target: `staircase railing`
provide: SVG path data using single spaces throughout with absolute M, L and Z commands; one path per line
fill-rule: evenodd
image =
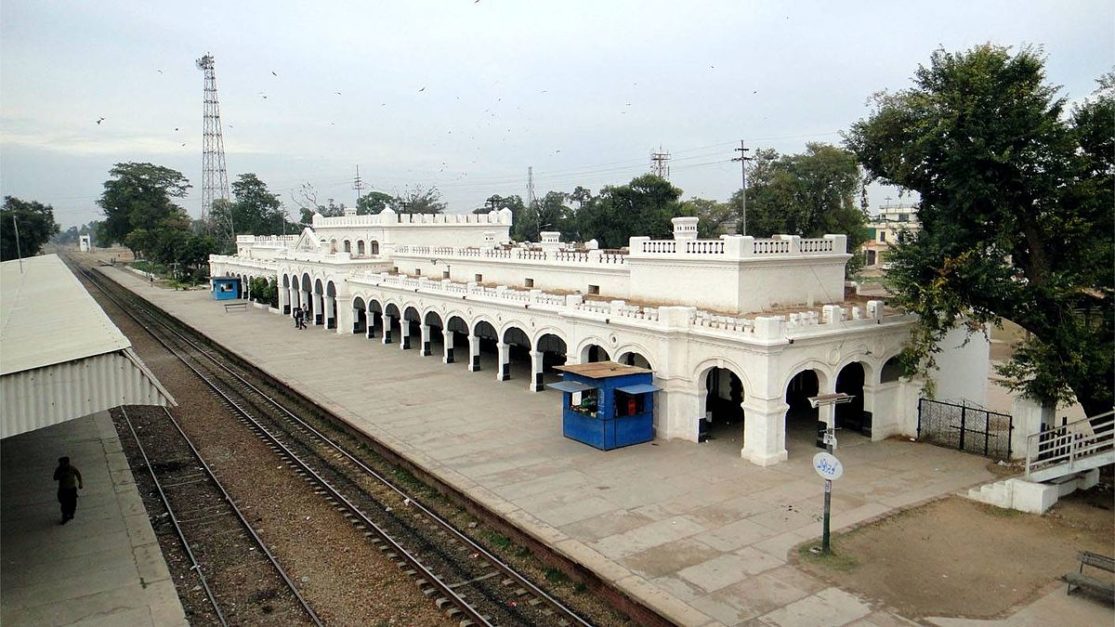
M 1057 466 L 1066 465 L 1064 474 L 1072 473 L 1076 462 L 1105 452 L 1115 450 L 1115 410 L 1089 418 L 1083 419 L 1045 431 L 1030 435 L 1027 439 L 1026 478 L 1030 479 L 1033 474 Z

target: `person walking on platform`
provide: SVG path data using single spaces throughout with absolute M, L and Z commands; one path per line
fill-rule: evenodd
M 294 313 L 296 329 L 305 329 L 305 315 L 304 310 L 300 307 L 296 307 Z
M 83 489 L 83 482 L 81 473 L 77 468 L 71 465 L 69 457 L 64 456 L 58 459 L 59 464 L 53 475 L 54 480 L 59 482 L 58 491 L 58 499 L 61 505 L 62 518 L 60 524 L 64 524 L 73 519 L 76 509 L 78 494 L 78 489 Z

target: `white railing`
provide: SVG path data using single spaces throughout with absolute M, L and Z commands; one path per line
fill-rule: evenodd
M 572 264 L 581 265 L 605 265 L 612 266 L 625 264 L 627 255 L 618 251 L 582 250 L 544 250 L 517 248 L 498 248 L 458 247 L 401 245 L 395 248 L 394 254 L 398 256 L 415 256 L 436 258 L 440 260 L 467 259 L 508 260 L 535 262 L 558 265 Z
M 1094 417 L 1082 419 L 1047 431 L 1031 434 L 1027 439 L 1026 478 L 1041 481 L 1056 477 L 1046 476 L 1056 469 L 1059 476 L 1081 470 L 1096 467 L 1088 462 L 1102 455 L 1115 453 L 1115 410 Z

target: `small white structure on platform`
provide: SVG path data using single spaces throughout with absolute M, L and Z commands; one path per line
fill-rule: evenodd
M 133 351 L 129 340 L 118 329 L 63 262 L 54 254 L 0 263 L 0 410 L 0 439 L 123 405 L 175 405 L 173 398 Z
M 79 235 L 79 248 L 81 252 L 88 252 L 92 250 L 91 235 Z
M 675 218 L 673 239 L 631 238 L 626 249 L 610 250 L 561 243 L 558 233 L 546 232 L 538 245 L 510 244 L 511 213 L 505 210 L 480 215 L 399 215 L 387 210 L 379 215 L 316 217 L 299 236 L 237 236 L 237 256 L 211 256 L 211 274 L 266 278 L 277 283 L 281 312 L 310 311 L 310 323 L 343 334 L 357 334 L 449 363 L 460 360 L 478 371 L 482 352 L 496 356 L 496 379 L 509 380 L 512 360 L 530 373 L 525 385 L 533 392 L 558 379 L 554 365 L 610 360 L 653 369 L 660 392 L 655 408 L 655 437 L 699 441 L 704 420 L 716 434 L 742 435 L 742 457 L 766 466 L 787 459 L 789 443 L 812 448 L 817 432 L 837 422 L 844 438 L 882 439 L 895 434 L 916 434 L 916 408 L 921 385 L 902 379 L 898 359 L 915 318 L 886 308 L 882 301 L 846 302 L 843 269 L 850 255 L 845 234 L 811 239 L 779 234 L 768 240 L 731 234 L 708 240 L 697 239 L 697 218 Z M 841 407 L 811 408 L 807 397 L 846 392 L 855 400 Z

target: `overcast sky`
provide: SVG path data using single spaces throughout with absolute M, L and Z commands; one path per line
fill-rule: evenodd
M 1115 65 L 1115 4 L 1110 1 L 724 2 L 455 0 L 391 2 L 157 2 L 5 0 L 0 5 L 0 193 L 51 204 L 64 228 L 99 218 L 98 198 L 114 162 L 147 161 L 180 170 L 195 186 L 182 204 L 194 217 L 200 212 L 202 97 L 203 77 L 194 60 L 208 52 L 214 55 L 229 179 L 253 171 L 291 206 L 290 194 L 305 182 L 314 185 L 320 198 L 353 204 L 355 166 L 371 188 L 394 193 L 409 185 L 437 186 L 454 212 L 470 212 L 492 194 L 526 194 L 528 166 L 533 166 L 536 192 L 621 184 L 648 170 L 652 148 L 671 152 L 671 181 L 690 195 L 725 200 L 741 185 L 738 165 L 730 162 L 739 140 L 793 154 L 812 141 L 839 143 L 840 132 L 868 113 L 867 100 L 875 91 L 902 89 L 934 49 L 961 50 L 983 42 L 1044 47 L 1049 78 L 1072 100 L 1091 93 L 1095 79 Z M 895 192 L 875 189 L 872 200 L 876 205 Z

